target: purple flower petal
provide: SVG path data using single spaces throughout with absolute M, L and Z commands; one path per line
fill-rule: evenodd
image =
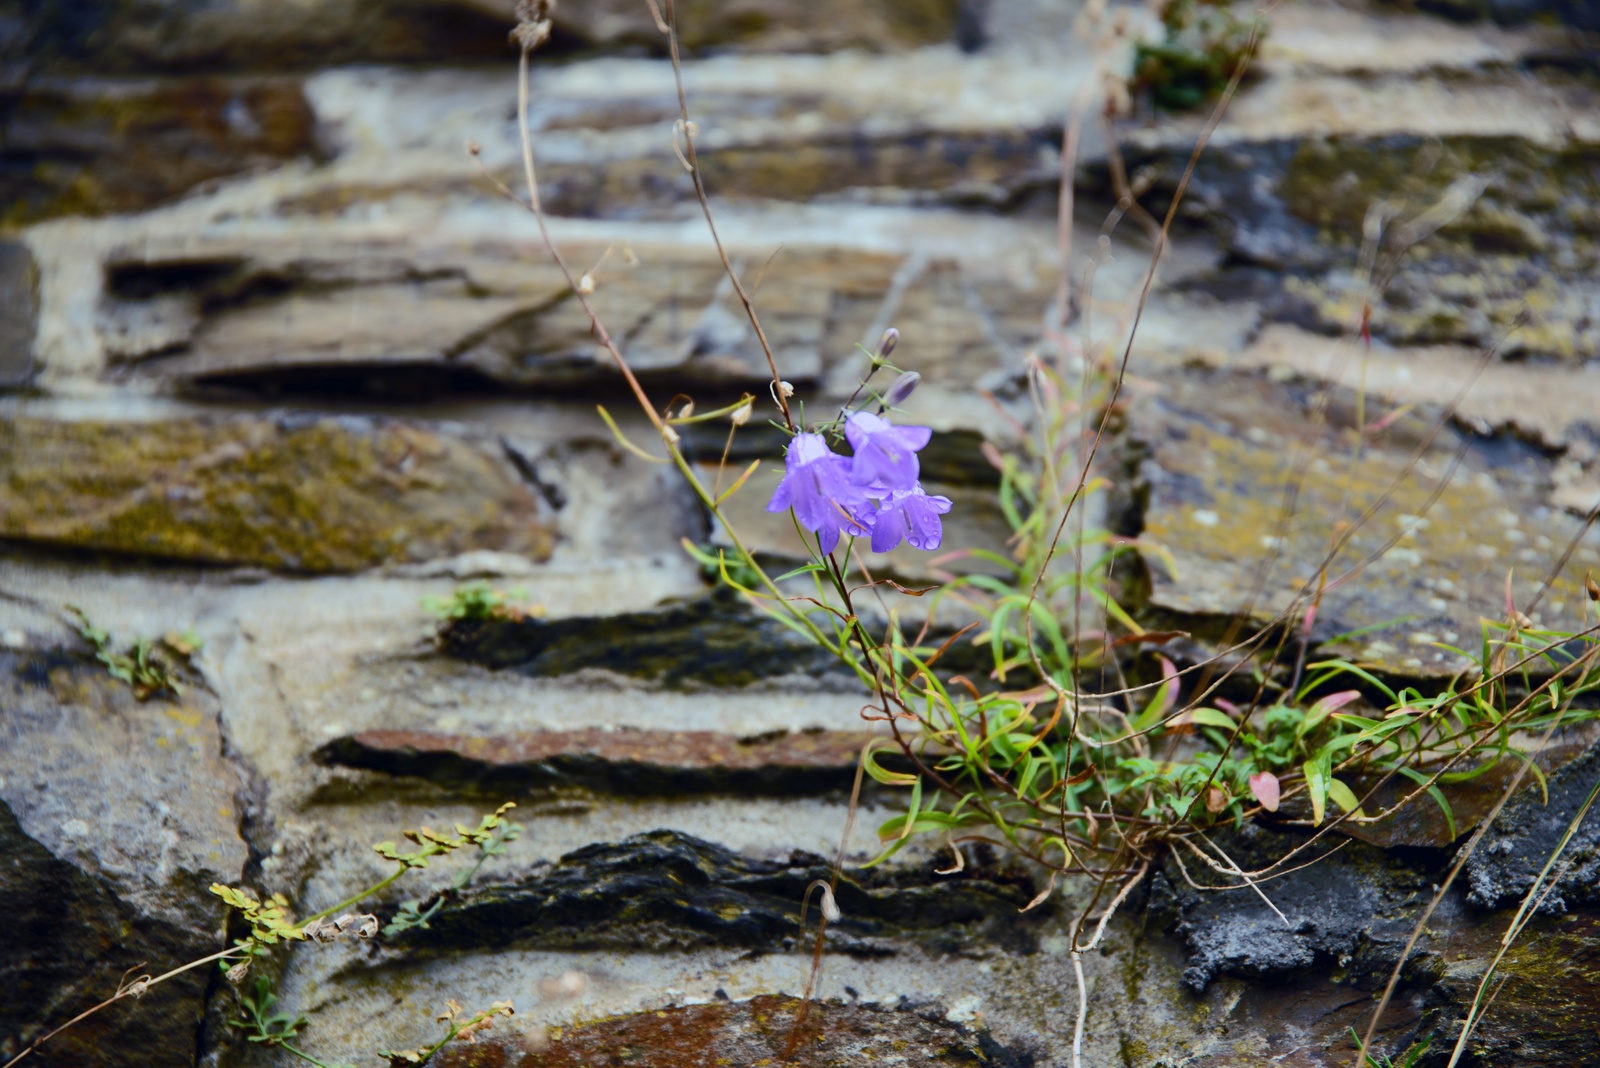
M 887 491 L 910 491 L 916 484 L 920 472 L 916 452 L 925 447 L 931 438 L 931 428 L 916 426 L 896 427 L 881 417 L 867 412 L 856 412 L 846 421 L 845 434 L 854 452 L 851 474 L 852 480 L 858 485 L 880 487 Z
M 836 546 L 841 533 L 857 536 L 869 534 L 872 509 L 864 489 L 852 482 L 850 461 L 832 452 L 819 434 L 798 434 L 786 452 L 786 472 L 767 507 L 769 513 L 791 509 L 802 528 L 817 534 L 822 552 L 829 553 Z
M 927 551 L 938 549 L 942 541 L 942 523 L 940 516 L 951 511 L 952 503 L 947 497 L 926 494 L 919 484 L 911 490 L 893 493 L 882 501 L 873 522 L 871 548 L 876 552 L 889 552 L 903 540 L 916 549 Z

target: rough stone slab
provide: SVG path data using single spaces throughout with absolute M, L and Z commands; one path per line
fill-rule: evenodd
M 447 786 L 510 796 L 550 787 L 574 786 L 607 793 L 672 796 L 708 792 L 774 795 L 812 793 L 850 786 L 862 746 L 875 735 L 865 731 L 815 731 L 746 738 L 710 731 L 589 729 L 537 732 L 488 737 L 406 730 L 374 730 L 337 739 L 320 748 L 315 757 L 322 763 L 427 779 Z
M 1525 605 L 1578 528 L 1578 521 L 1541 501 L 1530 489 L 1549 476 L 1541 458 L 1513 443 L 1458 438 L 1449 428 L 1409 476 L 1400 477 L 1431 421 L 1414 414 L 1367 438 L 1363 458 L 1352 467 L 1354 401 L 1345 395 L 1329 406 L 1326 432 L 1311 439 L 1316 391 L 1241 375 L 1213 374 L 1174 378 L 1129 411 L 1144 535 L 1173 553 L 1177 574 L 1152 560 L 1149 608 L 1187 619 L 1186 630 L 1222 632 L 1228 618 L 1249 607 L 1256 619 L 1269 619 L 1310 581 L 1313 590 L 1338 523 L 1353 524 L 1393 486 L 1392 496 L 1354 534 L 1326 574 L 1330 584 L 1380 550 L 1385 554 L 1323 596 L 1313 636 L 1323 641 L 1362 627 L 1383 626 L 1352 643 L 1329 647 L 1405 676 L 1449 675 L 1462 666 L 1460 658 L 1433 646 L 1440 641 L 1471 649 L 1479 641 L 1480 617 L 1502 617 L 1508 570 L 1518 605 Z M 1586 536 L 1537 611 L 1549 625 L 1574 624 L 1581 604 L 1584 572 L 1600 564 L 1600 545 L 1592 531 Z M 1285 494 L 1304 449 L 1309 449 L 1292 522 L 1279 532 Z M 1258 590 L 1262 566 L 1277 555 Z M 1452 474 L 1456 445 L 1466 449 Z M 1368 408 L 1368 422 L 1382 413 Z
M 125 970 L 137 966 L 154 975 L 224 947 L 223 906 L 205 890 L 213 880 L 237 884 L 246 861 L 235 797 L 241 778 L 223 756 L 215 698 L 190 686 L 179 700 L 137 701 L 130 687 L 81 650 L 41 646 L 0 649 L 0 904 L 8 920 L 0 931 L 0 1055 L 8 1057 L 52 1027 L 113 993 Z M 103 1012 L 56 1039 L 40 1064 L 189 1066 L 194 1062 L 197 1029 L 211 973 L 198 970 L 155 988 L 137 1003 Z
M 493 549 L 544 558 L 552 551 L 551 531 L 539 517 L 534 498 L 504 456 L 455 434 L 397 421 L 293 414 L 181 418 L 138 423 L 60 420 L 15 414 L 0 422 L 0 476 L 10 489 L 0 504 L 0 536 L 43 544 L 226 565 L 251 565 L 295 571 L 347 571 L 384 564 L 426 560 L 476 549 Z
M 720 1065 L 788 1064 L 803 1068 L 851 1064 L 891 1063 L 909 1068 L 952 1068 L 959 1065 L 993 1068 L 1031 1068 L 1035 1059 L 1029 1051 L 1006 1049 L 984 1030 L 969 1030 L 936 1010 L 829 1002 L 809 1004 L 802 1025 L 799 999 L 782 995 L 764 995 L 740 1002 L 720 1001 L 612 1017 L 555 1030 L 544 1043 L 531 1043 L 526 1036 L 493 1036 L 474 1047 L 459 1045 L 446 1048 L 439 1057 L 441 1068 L 494 1068 L 525 1062 L 530 1055 L 546 1068 L 580 1068 L 591 1064 L 624 1063 L 641 1068 L 708 1068 Z M 790 1054 L 792 1033 L 797 1039 Z
M 1397 132 L 1394 136 L 1290 137 L 1220 145 L 1201 157 L 1182 216 L 1214 233 L 1228 253 L 1228 267 L 1211 278 L 1185 283 L 1225 299 L 1258 301 L 1267 319 L 1306 325 L 1322 332 L 1349 331 L 1358 320 L 1363 286 L 1356 269 L 1369 212 L 1376 203 L 1391 203 L 1396 211 L 1377 259 L 1379 289 L 1368 324 L 1373 335 L 1398 344 L 1496 346 L 1504 357 L 1534 356 L 1582 364 L 1600 354 L 1600 309 L 1589 280 L 1600 263 L 1600 218 L 1593 206 L 1600 193 L 1600 152 L 1587 142 L 1545 144 L 1514 135 L 1431 138 Z M 1154 181 L 1145 203 L 1163 211 L 1187 162 L 1188 151 L 1133 152 L 1128 165 Z
M 8 157 L 29 160 L 30 167 L 7 167 L 0 180 L 4 222 L 19 224 L 62 215 L 103 215 L 144 210 L 174 198 L 203 183 L 317 155 L 315 118 L 297 79 L 199 76 L 134 82 L 91 79 L 34 79 L 10 106 L 6 147 Z
M 424 928 L 405 933 L 402 945 L 457 952 L 474 947 L 586 948 L 611 947 L 659 951 L 714 946 L 776 951 L 800 944 L 799 907 L 809 883 L 831 877 L 831 865 L 822 857 L 797 851 L 784 861 L 753 859 L 678 831 L 662 830 L 575 850 L 550 867 L 515 882 L 469 889 Z M 1017 912 L 1035 895 L 1028 877 L 1016 871 L 970 865 L 961 875 L 936 876 L 929 870 L 848 873 L 835 891 L 843 917 L 833 928 L 832 949 L 871 955 L 891 954 L 897 941 L 914 942 L 949 953 L 988 943 L 1027 952 L 1035 947 L 1044 907 L 1020 917 Z

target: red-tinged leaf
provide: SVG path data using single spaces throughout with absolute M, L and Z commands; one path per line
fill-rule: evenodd
M 1177 683 L 1178 673 L 1176 668 L 1172 661 L 1164 656 L 1157 654 L 1156 658 L 1160 666 L 1165 690 L 1161 704 L 1160 718 L 1167 716 L 1176 704 L 1178 696 L 1179 687 Z
M 1268 812 L 1276 812 L 1279 806 L 1280 796 L 1280 783 L 1272 772 L 1264 771 L 1249 777 L 1249 786 L 1254 797 Z
M 1362 694 L 1357 690 L 1349 690 L 1328 695 L 1318 700 L 1313 707 L 1327 713 L 1331 713 L 1360 698 Z

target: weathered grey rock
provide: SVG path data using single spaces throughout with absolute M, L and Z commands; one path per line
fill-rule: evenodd
M 1228 268 L 1186 284 L 1221 297 L 1259 301 L 1267 317 L 1332 333 L 1351 332 L 1361 320 L 1362 263 L 1374 264 L 1378 293 L 1368 322 L 1373 335 L 1405 344 L 1460 344 L 1497 349 L 1504 355 L 1586 362 L 1600 355 L 1600 309 L 1587 279 L 1600 264 L 1600 223 L 1591 207 L 1600 191 L 1600 156 L 1585 142 L 1552 145 L 1515 137 L 1448 137 L 1441 142 L 1400 135 L 1384 138 L 1300 138 L 1224 145 L 1202 157 L 1181 216 L 1211 231 L 1228 252 Z M 1162 212 L 1187 161 L 1187 152 L 1135 153 L 1127 165 L 1152 181 L 1148 203 Z M 1382 243 L 1363 252 L 1363 236 L 1376 223 L 1382 224 Z
M 69 421 L 18 414 L 0 423 L 0 472 L 12 489 L 0 506 L 0 535 L 50 545 L 216 564 L 251 565 L 297 571 L 344 571 L 393 562 L 420 561 L 473 549 L 496 549 L 541 558 L 551 553 L 551 536 L 533 497 L 502 453 L 451 433 L 396 421 L 294 414 L 166 419 L 128 426 L 112 422 Z M 58 481 L 63 469 L 74 473 L 70 484 Z
M 36 329 L 38 306 L 33 262 L 25 246 L 9 241 L 0 243 L 0 387 L 15 386 L 25 381 L 33 369 L 32 347 Z
M 824 857 L 797 852 L 785 861 L 755 860 L 678 831 L 655 831 L 616 843 L 590 846 L 562 857 L 554 866 L 513 883 L 468 890 L 424 928 L 405 933 L 400 944 L 436 950 L 512 946 L 573 949 L 601 946 L 658 951 L 729 945 L 762 952 L 794 947 L 800 938 L 799 905 L 808 884 L 831 876 Z M 834 925 L 833 949 L 876 956 L 894 952 L 894 938 L 920 943 L 941 952 L 960 952 L 982 941 L 1025 952 L 1035 948 L 1041 913 L 1019 918 L 1018 910 L 1035 895 L 1028 877 L 1019 872 L 971 867 L 959 875 L 934 877 L 930 870 L 850 873 L 834 890 L 843 918 Z
M 1173 379 L 1131 409 L 1129 426 L 1136 472 L 1128 503 L 1143 534 L 1173 553 L 1176 575 L 1152 560 L 1149 609 L 1181 619 L 1186 629 L 1220 638 L 1230 617 L 1247 610 L 1255 620 L 1270 619 L 1305 588 L 1315 593 L 1335 535 L 1350 535 L 1329 565 L 1313 638 L 1326 640 L 1363 627 L 1380 627 L 1341 647 L 1402 676 L 1451 675 L 1461 659 L 1434 646 L 1438 641 L 1472 647 L 1482 617 L 1503 615 L 1508 570 L 1518 604 L 1526 604 L 1581 526 L 1528 491 L 1549 475 L 1541 459 L 1510 442 L 1492 443 L 1460 438 L 1447 427 L 1408 473 L 1411 457 L 1433 423 L 1413 415 L 1365 438 L 1361 460 L 1351 463 L 1353 399 L 1337 396 L 1317 428 L 1318 392 L 1239 375 L 1203 374 Z M 1600 545 L 1589 531 L 1538 608 L 1546 621 L 1569 620 L 1580 603 L 1584 572 L 1600 563 Z
M 131 686 L 111 678 L 91 655 L 24 634 L 27 649 L 0 649 L 0 907 L 8 918 L 0 937 L 0 1055 L 10 1056 L 55 1026 L 115 992 L 125 971 L 155 975 L 223 948 L 223 907 L 206 889 L 213 880 L 237 884 L 247 858 L 234 794 L 243 783 L 223 754 L 215 698 L 192 685 L 177 699 L 136 700 Z M 192 1065 L 198 1024 L 214 968 L 195 970 L 93 1017 L 54 1040 L 40 1064 L 113 1065 Z

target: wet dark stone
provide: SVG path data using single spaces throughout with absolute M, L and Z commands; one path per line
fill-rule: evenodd
M 1464 873 L 1471 903 L 1491 909 L 1519 904 L 1557 847 L 1600 776 L 1600 745 L 1595 745 L 1584 755 L 1548 777 L 1548 805 L 1537 790 L 1523 791 L 1502 810 L 1467 863 Z M 1590 808 L 1557 864 L 1560 877 L 1541 908 L 1547 914 L 1561 914 L 1571 906 L 1600 904 L 1600 802 Z
M 430 927 L 401 936 L 411 946 L 452 950 L 509 946 L 557 949 L 609 947 L 657 951 L 724 945 L 759 951 L 792 949 L 801 937 L 799 907 L 811 882 L 831 877 L 831 865 L 824 857 L 797 851 L 784 860 L 754 859 L 675 830 L 658 830 L 613 843 L 586 846 L 520 881 L 469 890 L 430 922 Z M 934 875 L 930 868 L 886 873 L 876 869 L 846 875 L 835 892 L 844 918 L 829 927 L 829 945 L 836 950 L 868 955 L 893 953 L 896 940 L 910 940 L 937 952 L 970 952 L 988 945 L 1027 953 L 1035 948 L 1044 906 L 1020 917 L 1017 911 L 1035 895 L 1029 877 L 990 862 L 951 876 Z M 808 922 L 816 923 L 817 895 L 813 892 Z
M 1001 1045 L 985 1030 L 973 1031 L 950 1021 L 936 1008 L 905 1005 L 889 1007 L 833 1001 L 809 1004 L 801 1024 L 800 1000 L 782 994 L 760 996 L 744 1002 L 719 1001 L 613 1017 L 566 1028 L 535 1056 L 541 1068 L 574 1068 L 602 1064 L 626 1064 L 633 1068 L 691 1068 L 780 1064 L 809 1068 L 850 1064 L 894 1064 L 910 1068 L 952 1068 L 970 1066 L 989 1068 L 1032 1068 L 1038 1061 L 1032 1050 Z M 502 1068 L 525 1063 L 529 1048 L 520 1036 L 493 1036 L 474 1045 L 451 1044 L 436 1059 L 441 1068 Z
M 653 680 L 668 686 L 743 686 L 768 678 L 795 674 L 844 677 L 843 669 L 831 654 L 774 621 L 757 616 L 728 591 L 719 591 L 708 596 L 655 610 L 602 617 L 578 617 L 557 620 L 523 619 L 460 620 L 452 622 L 440 633 L 441 646 L 449 655 L 496 670 L 506 669 L 533 676 L 556 676 L 592 667 Z
M 0 1061 L 6 1061 L 43 1034 L 114 993 L 126 970 L 155 975 L 223 948 L 222 904 L 205 891 L 211 881 L 237 882 L 246 857 L 233 812 L 234 770 L 223 761 L 215 702 L 204 692 L 188 686 L 182 699 L 155 697 L 143 702 L 84 651 L 57 649 L 0 652 L 0 918 Z M 215 969 L 200 968 L 155 987 L 137 1001 L 111 1007 L 58 1036 L 27 1063 L 62 1068 L 106 1068 L 129 1064 L 183 1067 L 193 1065 L 198 1024 Z
M 1387 974 L 1409 934 L 1415 906 L 1425 902 L 1434 864 L 1412 863 L 1362 843 L 1323 840 L 1287 866 L 1317 862 L 1258 884 L 1284 918 L 1248 888 L 1201 892 L 1188 885 L 1173 860 L 1154 880 L 1150 907 L 1182 940 L 1189 954 L 1183 981 L 1199 993 L 1220 973 L 1254 979 L 1292 973 L 1335 962 L 1356 972 Z M 1248 823 L 1241 833 L 1218 839 L 1227 853 L 1247 871 L 1265 868 L 1305 841 L 1304 837 Z M 1182 858 L 1191 878 L 1200 884 L 1214 887 L 1238 884 L 1238 880 L 1226 879 L 1191 854 Z
M 714 792 L 769 796 L 798 795 L 850 787 L 860 750 L 872 734 L 864 731 L 813 731 L 744 738 L 712 731 L 595 729 L 477 737 L 402 730 L 374 730 L 334 740 L 314 754 L 320 763 L 425 779 L 450 788 L 500 796 L 518 796 L 537 790 L 571 787 L 627 796 L 670 796 Z

